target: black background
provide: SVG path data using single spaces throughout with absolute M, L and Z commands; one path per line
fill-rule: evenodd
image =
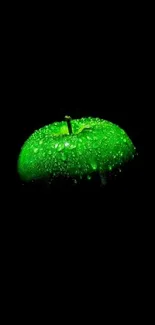
M 145 27 L 145 17 L 141 16 L 139 7 L 134 17 L 135 10 L 127 17 L 128 9 L 118 16 L 111 8 L 107 20 L 107 11 L 101 11 L 101 16 L 98 20 L 99 12 L 89 15 L 87 10 L 82 18 L 83 8 L 81 14 L 75 20 L 75 10 L 71 15 L 68 9 L 70 20 L 62 13 L 63 21 L 60 16 L 60 7 L 54 21 L 55 11 L 50 11 L 50 17 L 38 15 L 36 9 L 31 16 L 31 8 L 29 14 L 25 17 L 22 11 L 18 16 L 18 20 L 13 15 L 5 42 L 5 72 L 4 83 L 6 90 L 4 104 L 4 113 L 2 121 L 7 130 L 2 161 L 7 169 L 7 173 L 2 173 L 5 179 L 5 184 L 3 190 L 8 196 L 4 201 L 4 220 L 6 224 L 3 241 L 6 261 L 10 264 L 7 268 L 8 278 L 16 285 L 14 278 L 21 279 L 19 286 L 29 288 L 28 296 L 32 292 L 31 281 L 36 285 L 36 292 L 40 291 L 40 279 L 46 282 L 48 288 L 50 283 L 56 283 L 56 277 L 63 287 L 67 283 L 64 293 L 68 292 L 68 283 L 73 283 L 73 287 L 80 285 L 80 278 L 87 282 L 90 291 L 92 282 L 88 280 L 92 270 L 97 271 L 97 277 L 92 274 L 92 279 L 99 282 L 98 287 L 110 277 L 110 283 L 117 287 L 116 294 L 120 292 L 120 282 L 124 289 L 122 297 L 131 290 L 132 298 L 136 289 L 141 293 L 144 287 L 145 273 L 142 278 L 142 271 L 150 262 L 149 257 L 154 236 L 151 236 L 152 222 L 148 210 L 145 181 L 147 177 L 147 172 L 144 160 L 144 152 L 147 122 L 149 118 L 148 109 L 149 105 L 148 76 L 148 34 Z M 117 124 L 126 131 L 136 147 L 139 154 L 133 162 L 132 166 L 113 183 L 104 188 L 87 186 L 84 190 L 72 188 L 68 191 L 28 189 L 25 190 L 19 179 L 17 172 L 17 161 L 21 146 L 34 130 L 55 121 L 61 121 L 67 113 L 74 118 L 80 118 L 84 116 L 96 116 L 110 121 Z M 13 288 L 13 296 L 17 288 Z
M 14 180 L 11 184 L 13 191 L 17 190 L 17 196 L 20 195 L 29 203 L 32 197 L 32 191 L 27 190 L 22 186 L 17 173 L 17 161 L 21 146 L 31 133 L 36 129 L 55 121 L 61 121 L 67 113 L 74 118 L 80 118 L 84 116 L 96 116 L 110 121 L 117 124 L 126 131 L 136 147 L 139 155 L 130 169 L 113 184 L 104 189 L 91 187 L 92 192 L 97 191 L 103 198 L 106 194 L 106 202 L 122 195 L 127 199 L 138 201 L 143 191 L 143 185 L 144 155 L 143 151 L 144 145 L 144 116 L 147 98 L 145 71 L 143 62 L 141 36 L 137 34 L 138 30 L 133 32 L 127 28 L 123 30 L 119 28 L 115 30 L 110 28 L 104 38 L 104 42 L 101 42 L 101 35 L 95 36 L 93 45 L 91 37 L 78 39 L 78 31 L 75 29 L 71 34 L 71 30 L 68 38 L 63 34 L 63 30 L 49 41 L 49 33 L 43 34 L 38 31 L 34 36 L 33 32 L 24 28 L 16 34 L 14 34 L 14 41 L 12 44 L 12 49 L 10 81 L 11 89 L 9 97 L 11 105 L 10 120 L 12 122 L 13 134 Z M 75 193 L 75 197 L 81 194 L 82 188 Z M 33 193 L 33 198 L 37 197 L 37 187 Z M 55 195 L 55 190 L 52 189 L 51 195 Z M 86 192 L 90 189 L 88 185 Z
M 85 239 L 85 234 L 102 237 L 98 234 L 105 229 L 112 232 L 115 238 L 117 233 L 128 237 L 131 231 L 134 237 L 139 228 L 143 228 L 145 221 L 144 217 L 145 212 L 144 179 L 144 145 L 145 139 L 144 135 L 146 122 L 146 104 L 148 99 L 145 75 L 146 71 L 143 62 L 141 36 L 134 31 L 131 38 L 131 29 L 109 29 L 109 33 L 105 34 L 104 41 L 102 35 L 95 34 L 92 42 L 92 33 L 86 37 L 82 32 L 80 40 L 78 36 L 78 30 L 70 31 L 67 38 L 62 29 L 56 38 L 51 38 L 49 34 L 28 33 L 30 37 L 26 39 L 27 32 L 22 31 L 19 44 L 13 43 L 16 54 L 12 63 L 11 86 L 12 84 L 11 99 L 14 108 L 11 115 L 14 121 L 14 136 L 13 142 L 14 172 L 15 178 L 11 185 L 12 197 L 15 197 L 13 205 L 15 205 L 17 229 L 21 223 L 22 235 L 26 229 L 33 229 L 31 236 L 40 233 L 49 240 L 51 236 L 46 234 L 53 228 L 60 239 L 59 231 L 66 242 L 66 236 L 72 237 L 71 242 L 80 233 Z M 67 113 L 74 118 L 80 118 L 84 116 L 96 116 L 110 121 L 117 124 L 126 131 L 136 147 L 139 155 L 133 162 L 132 166 L 113 183 L 104 188 L 87 186 L 83 188 L 71 188 L 68 192 L 65 188 L 61 191 L 52 188 L 52 190 L 24 189 L 18 177 L 16 169 L 18 156 L 21 146 L 30 134 L 36 129 L 55 121 L 61 121 Z M 36 234 L 35 226 L 38 230 Z
M 56 210 L 58 205 L 64 207 L 66 201 L 73 202 L 73 205 L 86 207 L 88 199 L 92 208 L 97 209 L 97 216 L 104 203 L 104 209 L 116 206 L 116 213 L 120 212 L 126 214 L 125 206 L 134 209 L 144 208 L 138 203 L 144 204 L 142 198 L 144 190 L 144 152 L 145 138 L 144 133 L 147 120 L 146 108 L 148 106 L 147 71 L 148 67 L 145 63 L 146 35 L 145 26 L 141 25 L 135 20 L 131 22 L 125 15 L 121 21 L 115 19 L 112 24 L 100 21 L 93 27 L 95 23 L 84 24 L 79 29 L 79 22 L 70 24 L 66 21 L 62 29 L 62 24 L 55 24 L 50 19 L 45 23 L 34 20 L 28 22 L 20 16 L 20 23 L 14 22 L 13 28 L 9 30 L 8 47 L 6 53 L 7 66 L 6 75 L 9 90 L 6 97 L 6 120 L 11 131 L 9 143 L 10 150 L 8 163 L 9 187 L 9 193 L 15 198 L 14 203 L 18 212 L 25 206 L 32 210 L 35 206 L 40 208 Z M 96 116 L 110 121 L 117 124 L 127 132 L 137 149 L 138 155 L 127 172 L 119 177 L 116 183 L 102 189 L 98 188 L 86 187 L 84 195 L 82 188 L 78 190 L 71 189 L 69 196 L 66 192 L 58 193 L 54 190 L 42 192 L 25 190 L 20 181 L 17 172 L 17 161 L 21 146 L 34 130 L 55 121 L 61 121 L 67 113 L 74 118 L 80 118 L 84 116 Z M 39 196 L 43 197 L 39 201 Z
M 148 81 L 147 74 L 148 70 L 147 50 L 148 35 L 145 27 L 133 12 L 132 21 L 127 12 L 119 18 L 111 10 L 106 17 L 98 19 L 82 15 L 79 21 L 75 14 L 68 20 L 59 13 L 56 20 L 36 17 L 30 14 L 28 21 L 23 14 L 9 26 L 8 36 L 6 40 L 6 69 L 5 78 L 8 85 L 5 104 L 6 122 L 11 131 L 10 138 L 11 156 L 10 160 L 14 159 L 9 173 L 9 179 L 13 174 L 13 179 L 10 183 L 11 191 L 17 191 L 17 195 L 23 192 L 17 173 L 17 161 L 21 146 L 30 134 L 36 129 L 57 120 L 61 121 L 67 113 L 74 118 L 79 118 L 85 116 L 97 116 L 117 124 L 125 130 L 131 138 L 137 149 L 139 156 L 130 172 L 117 185 L 122 192 L 128 191 L 133 198 L 138 192 L 142 192 L 143 185 L 144 155 L 143 149 L 145 140 L 144 133 L 148 115 L 146 111 L 148 107 Z M 28 199 L 31 194 L 25 193 Z M 10 162 L 7 167 L 10 170 Z M 115 191 L 112 186 L 111 192 Z

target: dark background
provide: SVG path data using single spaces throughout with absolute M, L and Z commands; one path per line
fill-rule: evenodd
M 116 17 L 106 22 L 105 19 L 99 19 L 97 24 L 92 18 L 88 23 L 83 19 L 83 25 L 73 17 L 71 25 L 66 19 L 62 24 L 56 23 L 51 19 L 43 20 L 32 19 L 28 21 L 22 16 L 9 29 L 7 41 L 6 59 L 7 63 L 5 76 L 7 83 L 7 90 L 5 106 L 5 114 L 10 136 L 6 141 L 6 149 L 9 159 L 5 159 L 8 172 L 7 193 L 11 194 L 12 202 L 18 215 L 25 214 L 26 209 L 29 222 L 32 215 L 34 219 L 40 215 L 49 216 L 50 220 L 57 220 L 55 216 L 67 214 L 72 219 L 72 211 L 76 211 L 79 217 L 85 216 L 84 220 L 94 212 L 99 219 L 107 220 L 108 215 L 114 216 L 120 214 L 128 220 L 129 216 L 133 218 L 135 214 L 140 217 L 145 202 L 144 198 L 144 174 L 145 166 L 144 161 L 145 129 L 148 116 L 147 112 L 148 102 L 147 72 L 148 68 L 146 62 L 147 37 L 145 26 L 140 24 L 135 18 L 133 22 L 125 16 L 120 20 Z M 65 190 L 60 193 L 53 189 L 48 191 L 24 190 L 17 173 L 17 161 L 21 146 L 34 130 L 57 120 L 61 121 L 67 113 L 74 118 L 80 118 L 84 116 L 97 116 L 117 124 L 126 131 L 136 147 L 139 155 L 133 162 L 132 166 L 113 183 L 104 188 L 87 186 L 83 194 L 83 189 L 71 189 L 69 195 Z M 102 219 L 105 212 L 106 219 Z M 77 207 L 72 210 L 70 206 Z M 104 211 L 101 215 L 100 211 Z
M 117 124 L 126 131 L 137 149 L 138 154 L 131 167 L 119 176 L 116 182 L 111 184 L 104 188 L 90 186 L 86 186 L 84 196 L 81 188 L 77 190 L 71 188 L 72 202 L 80 201 L 85 197 L 93 196 L 93 200 L 89 199 L 92 208 L 104 202 L 104 207 L 113 207 L 112 202 L 118 203 L 118 210 L 124 211 L 123 204 L 139 208 L 143 202 L 142 198 L 144 190 L 144 165 L 145 128 L 148 117 L 146 111 L 148 106 L 147 67 L 145 60 L 145 51 L 144 40 L 147 36 L 144 26 L 140 26 L 136 20 L 134 24 L 124 17 L 123 21 L 115 20 L 112 24 L 99 21 L 95 29 L 93 23 L 85 24 L 79 30 L 79 23 L 75 24 L 73 29 L 66 21 L 63 27 L 48 20 L 44 26 L 40 23 L 33 24 L 33 20 L 15 25 L 14 28 L 9 30 L 9 48 L 6 54 L 9 74 L 5 73 L 9 84 L 6 107 L 6 115 L 8 115 L 7 107 L 9 106 L 9 120 L 6 116 L 11 131 L 10 140 L 11 159 L 12 163 L 10 168 L 10 159 L 8 163 L 9 177 L 9 190 L 12 196 L 16 192 L 17 210 L 21 210 L 19 202 L 23 201 L 23 205 L 34 207 L 36 201 L 40 206 L 45 199 L 43 206 L 48 208 L 52 203 L 55 209 L 55 202 L 69 199 L 66 192 L 60 193 L 53 189 L 41 194 L 37 188 L 28 190 L 21 184 L 17 172 L 17 161 L 21 146 L 34 130 L 55 121 L 61 121 L 67 113 L 74 118 L 80 118 L 84 116 L 97 116 Z M 42 200 L 39 200 L 38 195 L 42 195 Z M 83 201 L 85 208 L 88 204 Z M 51 204 L 51 197 L 54 198 Z
M 148 69 L 146 62 L 148 36 L 144 24 L 133 14 L 131 19 L 126 13 L 120 18 L 110 11 L 106 19 L 105 15 L 99 19 L 82 15 L 79 21 L 75 14 L 68 20 L 61 16 L 57 16 L 57 20 L 41 18 L 29 15 L 29 20 L 23 15 L 19 16 L 9 28 L 7 42 L 6 59 L 7 63 L 5 75 L 8 87 L 5 106 L 6 119 L 10 132 L 10 138 L 13 162 L 9 177 L 14 179 L 10 184 L 12 192 L 17 190 L 18 194 L 23 193 L 17 173 L 17 159 L 22 145 L 34 130 L 54 121 L 61 121 L 67 113 L 74 118 L 79 118 L 83 116 L 97 116 L 117 124 L 125 130 L 131 138 L 137 149 L 139 155 L 131 169 L 125 176 L 121 177 L 116 186 L 123 192 L 128 191 L 132 197 L 140 191 L 142 191 L 144 163 L 144 145 L 145 139 L 144 134 L 148 116 L 146 112 L 149 98 L 147 73 Z M 115 192 L 115 185 L 111 190 Z M 110 197 L 110 187 L 108 191 Z
M 132 301 L 136 291 L 143 294 L 146 265 L 150 276 L 149 264 L 153 255 L 149 258 L 154 238 L 151 234 L 152 222 L 148 210 L 145 180 L 149 177 L 144 160 L 144 152 L 149 103 L 148 78 L 147 73 L 149 69 L 148 38 L 145 16 L 140 14 L 140 7 L 135 13 L 135 8 L 131 8 L 132 16 L 128 8 L 122 12 L 122 5 L 118 13 L 104 10 L 97 9 L 97 13 L 88 14 L 88 7 L 84 14 L 82 6 L 76 20 L 75 14 L 77 9 L 72 11 L 68 8 L 69 19 L 59 8 L 56 15 L 54 10 L 50 11 L 47 19 L 47 11 L 38 15 L 36 8 L 33 13 L 29 7 L 29 14 L 24 17 L 25 9 L 17 15 L 18 19 L 11 13 L 12 21 L 4 29 L 8 28 L 8 34 L 5 38 L 5 76 L 3 84 L 7 85 L 4 102 L 4 113 L 1 124 L 6 126 L 5 149 L 1 158 L 8 172 L 2 173 L 5 178 L 5 185 L 1 190 L 7 194 L 6 201 L 1 198 L 4 204 L 4 218 L 7 228 L 1 227 L 4 237 L 3 245 L 8 277 L 14 285 L 13 296 L 19 282 L 22 293 L 28 291 L 29 298 L 35 283 L 37 292 L 41 289 L 40 279 L 48 289 L 50 283 L 65 287 L 64 294 L 68 293 L 68 282 L 76 293 L 76 286 L 81 288 L 80 297 L 85 286 L 80 287 L 83 282 L 88 283 L 89 293 L 92 288 L 92 281 L 99 289 L 102 283 L 113 286 L 108 292 L 115 292 L 116 302 L 120 291 L 120 283 L 123 287 L 122 298 L 131 291 Z M 104 188 L 87 186 L 83 192 L 83 188 L 59 191 L 53 189 L 46 191 L 30 188 L 25 190 L 18 177 L 17 170 L 17 159 L 22 145 L 34 130 L 57 120 L 61 121 L 67 113 L 74 118 L 86 116 L 97 116 L 117 124 L 126 131 L 136 147 L 139 155 L 128 169 L 118 177 L 117 181 Z
M 140 29 L 138 24 L 132 25 L 129 21 L 125 23 L 125 16 L 123 22 L 119 22 L 102 26 L 98 24 L 94 30 L 89 23 L 89 30 L 85 27 L 79 32 L 79 24 L 72 29 L 66 22 L 65 29 L 57 25 L 56 29 L 48 28 L 48 21 L 43 29 L 38 25 L 26 25 L 9 32 L 13 39 L 10 48 L 12 54 L 9 58 L 10 70 L 10 88 L 9 99 L 11 106 L 9 114 L 13 129 L 12 136 L 14 151 L 14 163 L 15 187 L 20 192 L 21 188 L 16 169 L 16 162 L 21 146 L 30 134 L 36 129 L 57 120 L 61 121 L 67 113 L 74 118 L 79 118 L 83 116 L 97 116 L 117 124 L 125 130 L 137 148 L 139 156 L 129 174 L 124 177 L 124 184 L 118 182 L 118 186 L 122 186 L 133 195 L 142 189 L 143 167 L 144 130 L 147 118 L 146 109 L 148 97 L 146 71 L 144 45 L 145 29 Z

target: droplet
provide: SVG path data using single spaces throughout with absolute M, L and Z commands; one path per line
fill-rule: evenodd
M 69 142 L 65 142 L 65 147 L 66 147 L 70 146 Z
M 99 144 L 96 142 L 94 142 L 93 145 L 94 148 L 98 148 Z
M 34 151 L 35 154 L 38 150 L 38 148 L 35 148 Z
M 40 146 L 43 142 L 43 140 L 40 140 L 39 142 Z
M 59 144 L 58 149 L 59 152 L 63 150 L 64 149 L 64 145 L 63 144 Z
M 113 170 L 112 169 L 112 166 L 109 166 L 109 171 Z
M 119 172 L 122 172 L 121 168 L 119 168 Z
M 58 147 L 58 143 L 56 143 L 55 146 L 56 149 Z
M 89 174 L 87 177 L 87 180 L 91 180 L 91 176 Z
M 105 175 L 101 174 L 100 173 L 101 185 L 106 185 L 107 184 L 107 180 Z
M 94 162 L 92 162 L 91 165 L 92 169 L 95 170 L 97 169 L 97 164 Z
M 62 160 L 65 161 L 67 157 L 66 156 L 65 154 L 62 154 Z
M 76 148 L 76 145 L 71 144 L 70 149 L 72 149 Z

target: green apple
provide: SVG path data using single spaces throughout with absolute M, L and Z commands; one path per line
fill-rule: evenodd
M 135 147 L 125 131 L 118 126 L 106 120 L 91 117 L 71 120 L 71 118 L 66 116 L 65 121 L 52 123 L 52 124 L 43 127 L 33 133 L 24 144 L 19 155 L 18 164 L 18 171 L 20 178 L 24 181 L 51 179 L 60 176 L 71 177 L 75 179 L 82 178 L 87 175 L 89 179 L 92 173 L 97 172 L 103 175 L 115 169 L 119 168 L 128 161 L 134 157 L 135 153 Z

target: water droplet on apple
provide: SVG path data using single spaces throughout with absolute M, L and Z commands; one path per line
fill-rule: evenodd
M 65 147 L 69 147 L 70 145 L 70 143 L 69 142 L 65 142 Z
M 34 152 L 35 154 L 38 150 L 38 148 L 34 148 Z
M 64 145 L 63 144 L 59 144 L 58 149 L 59 152 L 63 150 L 64 149 Z
M 71 143 L 70 148 L 71 150 L 77 147 L 75 146 L 77 145 L 72 144 Z
M 92 162 L 91 165 L 92 169 L 95 170 L 97 169 L 97 165 L 96 162 Z

